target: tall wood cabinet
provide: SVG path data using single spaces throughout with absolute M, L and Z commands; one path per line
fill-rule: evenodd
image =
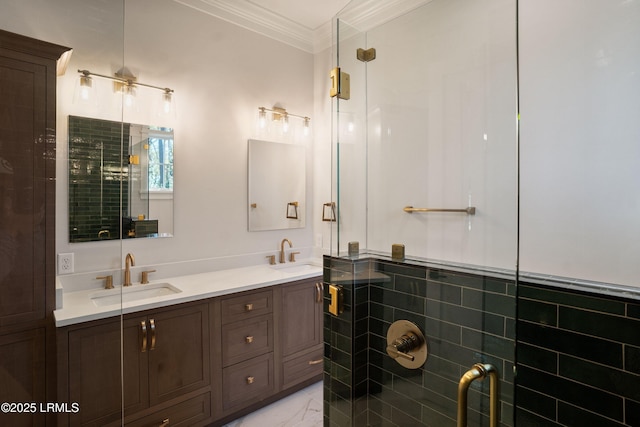
M 55 399 L 55 359 L 51 356 L 55 354 L 53 311 L 55 307 L 55 187 L 56 61 L 68 48 L 37 40 L 0 30 L 0 402 L 44 402 Z M 53 424 L 55 419 L 40 411 L 34 413 L 0 413 L 0 425 L 17 426 Z

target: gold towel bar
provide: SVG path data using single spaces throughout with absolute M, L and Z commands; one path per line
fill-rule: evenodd
M 469 207 L 462 209 L 448 209 L 426 208 L 415 208 L 412 206 L 406 206 L 403 210 L 408 213 L 419 212 L 457 212 L 466 213 L 469 215 L 475 215 L 476 209 L 475 207 Z

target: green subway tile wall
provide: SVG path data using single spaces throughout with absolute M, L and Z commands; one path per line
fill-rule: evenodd
M 501 374 L 501 426 L 513 425 L 513 369 L 515 338 L 515 285 L 513 280 L 494 278 L 375 259 L 348 260 L 325 257 L 325 290 L 330 283 L 343 285 L 347 300 L 344 313 L 337 317 L 325 312 L 325 426 L 456 426 L 457 389 L 460 378 L 476 362 L 493 364 Z M 404 368 L 386 354 L 386 333 L 391 323 L 402 318 L 416 323 L 427 337 L 429 356 L 423 368 L 413 370 Z M 489 380 L 474 382 L 469 393 L 469 426 L 486 426 L 489 422 Z
M 127 212 L 128 190 L 128 162 L 121 159 L 128 159 L 129 125 L 117 122 L 69 116 L 69 220 L 70 242 L 79 242 L 95 240 L 101 230 L 106 230 L 110 233 L 102 233 L 103 239 L 119 239 L 122 213 Z M 123 145 L 125 152 L 123 156 L 122 152 Z
M 557 426 L 640 426 L 640 302 L 633 300 L 521 281 L 517 289 L 513 280 L 370 258 L 353 260 L 324 257 L 325 300 L 325 426 L 429 426 L 440 427 L 455 426 L 457 387 L 461 375 L 475 362 L 491 363 L 501 372 L 501 425 L 522 427 Z M 418 324 L 428 338 L 429 358 L 422 369 L 406 370 L 385 354 L 386 332 L 392 321 L 406 319 Z M 489 409 L 487 380 L 474 382 L 469 393 L 469 426 L 487 426 Z M 329 283 L 342 285 L 345 291 L 345 310 L 339 317 L 327 313 Z M 513 376 L 514 349 L 517 353 L 517 382 Z
M 517 427 L 542 426 L 640 426 L 640 418 L 640 304 L 636 301 L 563 289 L 520 281 L 518 298 L 517 347 L 518 366 L 517 397 Z

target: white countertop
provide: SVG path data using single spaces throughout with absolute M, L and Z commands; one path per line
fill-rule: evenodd
M 322 275 L 322 267 L 321 260 L 309 259 L 290 263 L 274 265 L 261 265 L 153 280 L 147 286 L 138 283 L 124 289 L 125 292 L 141 290 L 145 287 L 150 289 L 167 283 L 180 292 L 130 301 L 121 302 L 120 297 L 122 289 L 119 285 L 110 290 L 94 289 L 63 293 L 63 303 L 61 308 L 54 311 L 55 325 L 59 327 L 151 309 L 261 288 Z M 113 296 L 117 303 L 97 306 L 92 298 L 98 295 L 103 296 Z

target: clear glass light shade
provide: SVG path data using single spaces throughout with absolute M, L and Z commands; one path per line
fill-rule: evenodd
M 79 96 L 82 101 L 86 101 L 90 100 L 93 92 L 93 82 L 91 76 L 80 76 L 79 89 Z
M 174 110 L 173 94 L 169 91 L 165 91 L 162 95 L 162 110 L 164 114 L 169 114 L 173 112 Z
M 308 136 L 310 132 L 310 118 L 306 117 L 305 116 L 303 123 L 303 134 L 304 136 Z
M 73 99 L 73 104 L 78 104 L 89 107 L 97 104 L 97 89 L 92 78 L 87 75 L 80 75 L 76 83 L 74 88 Z
M 130 108 L 134 106 L 135 105 L 136 87 L 130 84 L 125 84 L 122 89 L 123 93 L 123 97 L 124 96 L 123 100 L 125 107 Z
M 259 129 L 265 129 L 267 124 L 267 117 L 265 108 L 261 107 L 259 110 L 258 117 L 258 125 Z

